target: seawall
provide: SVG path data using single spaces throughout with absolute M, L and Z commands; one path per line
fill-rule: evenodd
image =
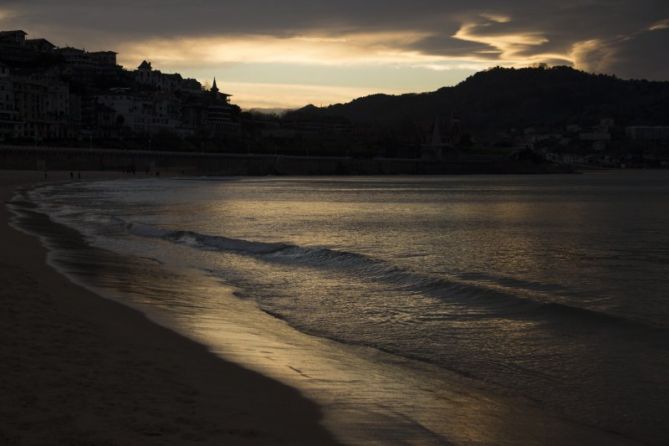
M 538 164 L 526 161 L 518 161 L 500 157 L 462 157 L 442 161 L 434 160 L 382 158 L 364 159 L 345 157 L 304 157 L 280 155 L 212 153 L 175 152 L 138 150 L 90 149 L 37 146 L 33 147 L 0 145 L 0 169 L 30 170 L 111 171 L 122 171 L 181 172 L 190 174 L 237 175 L 386 175 L 499 174 L 563 173 L 566 169 L 550 164 Z

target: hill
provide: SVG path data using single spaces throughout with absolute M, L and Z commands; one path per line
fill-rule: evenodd
M 669 82 L 654 82 L 643 80 L 623 80 L 613 76 L 591 74 L 566 67 L 513 69 L 497 67 L 474 75 L 455 86 L 442 88 L 434 92 L 394 96 L 378 94 L 357 99 L 349 103 L 320 108 L 310 106 L 288 113 L 286 117 L 322 119 L 326 117 L 343 117 L 356 124 L 384 127 L 394 127 L 401 123 L 430 121 L 436 116 L 457 116 L 469 130 L 477 134 L 530 127 L 547 128 L 560 128 L 569 124 L 591 124 L 603 118 L 612 118 L 620 125 L 669 125 Z

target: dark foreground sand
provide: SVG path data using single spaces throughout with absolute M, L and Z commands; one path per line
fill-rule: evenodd
M 233 445 L 287 444 L 322 445 L 333 444 L 334 440 L 319 424 L 321 414 L 318 407 L 290 388 L 216 357 L 203 347 L 151 322 L 138 312 L 98 296 L 73 284 L 45 263 L 46 252 L 37 239 L 8 227 L 9 212 L 4 203 L 11 198 L 13 187 L 43 181 L 43 173 L 0 171 L 0 336 L 0 445 Z M 69 173 L 49 173 L 49 181 L 69 179 Z

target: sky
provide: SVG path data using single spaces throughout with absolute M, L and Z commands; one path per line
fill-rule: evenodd
M 612 74 L 625 78 L 669 79 L 669 0 L 519 0 L 515 1 L 495 0 L 281 0 L 0 0 L 0 30 L 24 29 L 31 38 L 44 37 L 59 46 L 72 46 L 92 50 L 113 50 L 119 52 L 119 63 L 132 70 L 144 59 L 151 61 L 154 68 L 168 73 L 175 72 L 209 83 L 214 76 L 220 89 L 233 95 L 232 101 L 245 108 L 296 108 L 307 104 L 328 105 L 375 93 L 394 94 L 429 91 L 456 84 L 475 72 L 494 66 L 522 67 L 540 63 L 570 66 L 592 72 Z

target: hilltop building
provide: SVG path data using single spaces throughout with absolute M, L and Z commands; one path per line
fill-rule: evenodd
M 81 69 L 99 70 L 114 69 L 117 67 L 116 58 L 117 53 L 110 51 L 88 52 L 86 50 L 69 47 L 54 49 L 54 52 L 59 55 L 64 59 L 65 63 L 73 67 Z
M 27 43 L 26 37 L 27 33 L 21 30 L 15 30 L 13 31 L 0 31 L 0 61 L 9 64 L 20 64 L 28 62 L 34 59 L 37 55 L 41 54 L 41 46 L 38 44 Z
M 21 30 L 16 30 L 12 31 L 0 31 L 0 44 L 17 45 L 23 45 L 26 39 L 27 33 Z
M 184 79 L 179 73 L 171 74 L 165 74 L 158 70 L 154 70 L 150 62 L 144 60 L 134 72 L 134 78 L 137 83 L 154 88 L 158 90 L 167 91 L 181 91 L 198 92 L 202 90 L 201 84 L 196 79 Z
M 37 39 L 28 39 L 24 41 L 24 45 L 31 50 L 37 53 L 49 53 L 53 52 L 56 48 L 56 46 L 47 40 L 42 38 Z

